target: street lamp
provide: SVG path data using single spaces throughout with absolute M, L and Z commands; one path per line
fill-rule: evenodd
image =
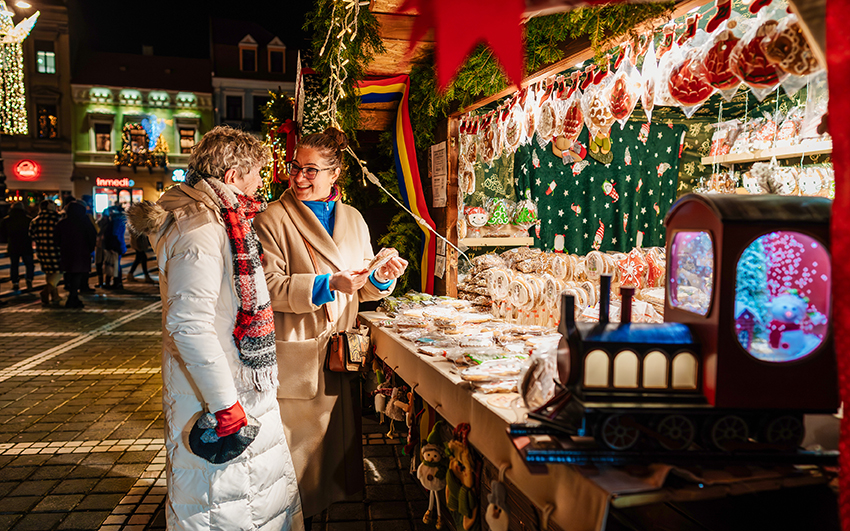
M 4 0 L 0 0 L 0 139 L 4 133 L 9 135 L 22 134 L 27 134 L 28 130 L 25 95 L 23 53 L 22 44 L 33 28 L 40 13 L 36 13 L 15 25 L 13 21 L 15 14 L 6 4 Z M 0 151 L 0 211 L 5 210 L 6 184 L 6 179 L 3 167 L 2 153 Z

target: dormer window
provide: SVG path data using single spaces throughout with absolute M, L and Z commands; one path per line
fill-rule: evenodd
M 268 71 L 271 73 L 285 73 L 285 56 L 286 50 L 285 46 L 279 38 L 275 37 L 267 46 L 268 52 Z
M 255 72 L 257 69 L 257 43 L 250 35 L 246 35 L 239 44 L 240 62 L 240 70 L 247 72 Z

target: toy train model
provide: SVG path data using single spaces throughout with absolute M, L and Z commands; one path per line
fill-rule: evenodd
M 630 323 L 632 289 L 620 288 L 623 296 L 621 323 L 609 323 L 610 277 L 602 279 L 599 323 L 577 323 L 574 318 L 572 296 L 564 295 L 560 328 L 562 337 L 557 360 L 562 392 L 530 415 L 573 435 L 594 437 L 597 445 L 616 451 L 643 448 L 647 443 L 662 451 L 685 451 L 695 445 L 709 451 L 731 452 L 750 449 L 796 449 L 804 439 L 804 413 L 834 413 L 839 405 L 836 364 L 831 325 L 831 263 L 828 249 L 831 200 L 820 198 L 768 196 L 715 196 L 689 194 L 675 203 L 666 217 L 667 261 L 665 324 Z

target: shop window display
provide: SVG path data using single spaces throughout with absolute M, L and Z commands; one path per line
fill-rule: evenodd
M 112 132 L 112 128 L 111 124 L 103 123 L 94 123 L 95 146 L 95 150 L 101 152 L 107 152 L 112 151 L 112 142 L 111 138 Z
M 56 105 L 37 105 L 37 134 L 39 139 L 54 139 L 58 138 L 58 118 Z
M 743 348 L 756 359 L 772 362 L 787 362 L 801 359 L 814 352 L 823 341 L 827 330 L 831 289 L 831 264 L 828 252 L 817 240 L 805 234 L 789 231 L 776 231 L 759 237 L 746 248 L 738 261 L 736 281 L 735 320 L 736 337 Z
M 680 232 L 675 235 L 671 247 L 670 256 L 671 262 L 668 266 L 670 270 L 668 291 L 671 306 L 703 316 L 707 315 L 710 307 L 712 297 L 714 277 L 714 250 L 711 236 L 706 231 L 697 232 Z

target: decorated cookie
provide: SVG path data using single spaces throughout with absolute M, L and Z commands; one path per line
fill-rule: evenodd
M 490 216 L 486 209 L 482 207 L 467 207 L 465 212 L 469 223 L 472 227 L 479 228 L 486 225 Z
M 668 89 L 671 97 L 684 106 L 692 106 L 699 105 L 706 101 L 713 93 L 715 89 L 705 81 L 703 77 L 698 74 L 693 67 L 695 66 L 692 58 L 688 58 L 678 65 L 673 68 L 668 83 Z
M 523 134 L 523 111 L 518 105 L 514 105 L 510 110 L 506 121 L 504 124 L 504 144 L 506 149 L 510 152 L 515 152 L 521 142 Z
M 769 61 L 761 47 L 761 41 L 766 37 L 772 35 L 778 24 L 776 20 L 767 20 L 757 28 L 755 32 L 750 32 L 736 44 L 729 56 L 730 68 L 733 73 L 740 78 L 750 87 L 768 89 L 776 86 L 779 82 L 779 72 L 776 66 Z
M 626 258 L 620 260 L 617 264 L 620 274 L 620 281 L 622 286 L 630 286 L 638 288 L 646 287 L 644 278 L 647 270 L 647 263 L 639 249 L 633 249 Z
M 580 103 L 581 93 L 577 90 L 570 98 L 567 102 L 567 108 L 565 113 L 563 129 L 563 135 L 569 143 L 575 142 L 580 134 L 584 126 L 584 118 Z
M 768 61 L 779 66 L 784 71 L 790 74 L 800 76 L 808 75 L 819 69 L 819 65 L 806 40 L 796 16 L 791 15 L 781 22 L 774 33 L 761 42 L 762 49 Z
M 628 118 L 635 104 L 637 95 L 632 93 L 629 89 L 626 75 L 621 73 L 616 75 L 610 93 L 610 104 L 611 112 L 616 121 Z
M 704 78 L 708 84 L 716 89 L 723 91 L 735 88 L 740 84 L 740 80 L 731 69 L 729 59 L 733 49 L 741 39 L 736 38 L 731 30 L 725 29 L 718 33 L 701 58 L 695 68 Z
M 548 141 L 552 139 L 557 134 L 556 127 L 557 119 L 553 99 L 549 98 L 540 105 L 538 118 L 537 131 L 541 138 Z

